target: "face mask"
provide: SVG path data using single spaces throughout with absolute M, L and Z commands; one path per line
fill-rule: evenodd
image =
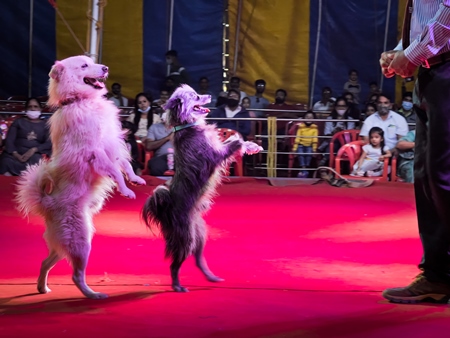
M 335 111 L 337 112 L 339 116 L 343 116 L 345 114 L 346 110 L 344 109 L 339 109 Z
M 234 108 L 238 106 L 239 102 L 239 100 L 229 98 L 228 100 L 227 98 L 227 104 L 230 108 Z
M 26 116 L 30 119 L 38 119 L 41 114 L 41 112 L 39 111 L 26 111 Z
M 389 107 L 383 106 L 378 106 L 378 111 L 379 115 L 387 115 L 389 112 Z
M 165 122 L 167 117 L 167 112 L 164 112 L 161 116 L 162 123 L 163 122 Z
M 404 101 L 403 100 L 402 105 L 403 109 L 408 111 L 412 109 L 413 108 L 413 104 L 412 102 Z
M 139 112 L 143 113 L 147 113 L 151 108 L 150 106 L 145 109 L 143 111 L 142 109 L 138 109 Z
M 277 97 L 275 100 L 275 103 L 280 104 L 284 102 L 285 101 L 281 98 Z

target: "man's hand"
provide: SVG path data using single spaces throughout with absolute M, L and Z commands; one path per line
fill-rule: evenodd
M 390 78 L 394 76 L 395 72 L 391 70 L 389 70 L 389 68 L 395 56 L 398 52 L 399 51 L 389 50 L 391 51 L 386 51 L 381 54 L 380 59 L 379 61 L 382 72 L 385 77 Z
M 32 156 L 36 153 L 38 149 L 36 147 L 32 147 L 34 148 L 29 149 L 26 153 L 22 155 L 22 162 L 24 162 L 28 161 L 31 156 Z
M 406 57 L 403 51 L 398 51 L 400 52 L 395 53 L 394 57 L 388 68 L 388 72 L 390 73 L 394 73 L 404 78 L 409 77 L 413 75 L 417 67 L 417 66 L 411 63 Z

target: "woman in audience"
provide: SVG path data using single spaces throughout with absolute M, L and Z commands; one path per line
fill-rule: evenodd
M 135 125 L 136 129 L 134 134 L 137 139 L 143 141 L 147 136 L 148 130 L 150 126 L 154 123 L 160 123 L 160 118 L 158 114 L 153 114 L 151 110 L 151 103 L 153 100 L 150 94 L 144 93 L 140 93 L 136 95 L 134 106 L 135 105 L 134 111 L 127 120 L 131 122 Z
M 326 118 L 329 120 L 338 120 L 336 121 L 325 122 L 324 135 L 327 136 L 332 136 L 338 132 L 345 130 L 355 129 L 355 122 L 349 120 L 351 119 L 349 115 L 350 106 L 345 97 L 338 97 L 336 101 L 335 105 L 329 117 Z M 322 166 L 327 165 L 329 161 L 330 141 L 323 141 L 318 149 L 318 151 L 327 153 L 320 162 L 319 165 Z M 334 146 L 334 152 L 337 152 L 342 145 L 337 141 L 335 141 Z
M 375 103 L 367 103 L 365 107 L 362 115 L 363 119 L 364 119 L 373 114 L 377 111 L 377 107 Z
M 49 130 L 46 121 L 40 118 L 42 108 L 41 104 L 37 98 L 32 97 L 27 99 L 25 106 L 26 111 L 25 116 L 15 120 L 10 127 L 5 142 L 5 149 L 0 158 L 0 174 L 8 176 L 19 176 L 21 171 L 25 170 L 27 165 L 37 164 L 44 155 L 51 155 L 51 142 L 49 136 Z

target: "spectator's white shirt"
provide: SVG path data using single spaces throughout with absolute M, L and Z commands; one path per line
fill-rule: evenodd
M 315 111 L 331 111 L 333 107 L 334 104 L 332 102 L 328 102 L 325 104 L 322 103 L 320 99 L 319 101 L 314 104 L 313 109 Z M 334 102 L 335 100 L 334 96 L 329 99 Z
M 363 124 L 362 128 L 360 132 L 360 136 L 369 136 L 369 132 L 372 127 L 377 127 L 381 128 L 384 132 L 385 145 L 391 149 L 395 148 L 398 141 L 398 134 L 402 137 L 406 135 L 409 131 L 407 122 L 405 118 L 399 114 L 393 111 L 389 111 L 387 119 L 383 120 L 377 112 L 367 117 Z
M 120 100 L 114 97 L 110 97 L 109 100 L 113 101 L 116 106 L 119 107 L 120 107 Z M 128 100 L 127 98 L 122 96 L 123 104 L 123 106 L 127 107 L 128 105 Z

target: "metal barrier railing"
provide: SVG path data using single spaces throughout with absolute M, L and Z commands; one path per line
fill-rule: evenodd
M 255 133 L 253 136 L 255 140 L 262 140 L 267 139 L 267 148 L 260 152 L 267 155 L 267 159 L 266 163 L 260 163 L 260 165 L 254 165 L 253 169 L 266 170 L 269 177 L 276 177 L 278 170 L 282 171 L 291 170 L 295 171 L 302 170 L 316 170 L 312 168 L 285 168 L 277 166 L 277 161 L 278 155 L 312 155 L 310 156 L 320 155 L 325 156 L 330 153 L 327 152 L 302 153 L 290 151 L 288 152 L 278 151 L 278 141 L 297 137 L 296 135 L 282 134 L 278 134 L 277 123 L 280 122 L 291 124 L 302 122 L 348 122 L 363 123 L 362 121 L 354 119 L 343 120 L 326 118 L 312 119 L 281 117 L 253 118 L 219 118 L 213 117 L 205 119 L 211 122 L 216 121 L 232 121 L 236 123 L 236 127 L 238 127 L 240 121 L 245 121 L 267 123 L 267 134 L 259 133 Z M 6 111 L 0 111 L 0 120 L 2 115 L 24 115 L 24 112 Z M 331 140 L 332 136 L 328 135 L 320 135 L 316 138 L 324 140 Z M 262 111 L 279 112 L 283 113 L 287 111 L 270 110 L 264 109 L 258 109 Z M 51 116 L 53 112 L 42 112 L 42 116 Z M 130 114 L 120 114 L 120 117 L 128 117 Z M 407 125 L 415 125 L 414 123 L 410 123 Z M 298 113 L 303 111 L 294 111 Z M 314 136 L 309 137 L 314 139 Z

